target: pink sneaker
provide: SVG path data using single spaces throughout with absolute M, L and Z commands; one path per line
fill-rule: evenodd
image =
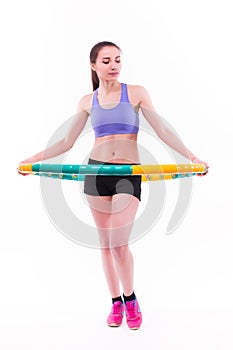
M 142 322 L 142 316 L 137 299 L 130 301 L 125 303 L 126 318 L 128 326 L 130 329 L 135 330 L 139 329 L 140 326 Z
M 123 317 L 124 311 L 124 304 L 119 301 L 117 301 L 112 305 L 112 309 L 107 319 L 107 322 L 108 326 L 113 327 L 118 327 L 121 325 Z

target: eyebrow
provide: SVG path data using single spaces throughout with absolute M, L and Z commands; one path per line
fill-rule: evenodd
M 102 59 L 110 59 L 110 57 L 102 57 Z M 120 56 L 116 56 L 115 59 L 118 58 L 122 57 Z

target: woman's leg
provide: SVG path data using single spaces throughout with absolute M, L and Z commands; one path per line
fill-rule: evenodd
M 116 264 L 116 268 L 122 284 L 124 292 L 124 296 L 126 319 L 128 327 L 135 330 L 139 328 L 142 322 L 142 316 L 138 302 L 134 293 L 134 270 L 133 257 L 131 251 L 129 250 L 128 243 L 132 228 L 135 218 L 139 203 L 139 199 L 131 195 L 125 194 L 118 194 L 114 196 L 112 206 L 113 210 L 112 219 L 112 224 L 111 241 L 112 251 Z
M 112 298 L 120 296 L 120 287 L 119 278 L 115 267 L 113 258 L 112 253 L 110 247 L 111 227 L 112 207 L 112 197 L 106 196 L 98 197 L 87 195 L 86 197 L 88 202 L 96 225 L 99 235 L 100 244 L 101 250 L 101 255 L 103 268 L 107 283 Z
M 111 229 L 111 248 L 114 258 L 117 272 L 121 282 L 125 296 L 128 296 L 132 294 L 134 289 L 133 285 L 134 281 L 134 264 L 133 257 L 128 245 L 129 239 L 134 221 L 137 211 L 139 203 L 139 199 L 131 195 L 122 193 L 113 196 L 112 206 Z
M 115 195 L 112 197 L 97 197 L 87 195 L 87 199 L 98 230 L 100 241 L 103 267 L 107 282 L 112 298 L 120 295 L 119 277 L 123 288 L 124 295 L 129 296 L 133 291 L 133 272 L 134 268 L 133 257 L 128 245 L 128 243 L 132 228 L 139 204 L 139 200 L 135 197 L 124 193 Z
M 137 329 L 141 326 L 142 318 L 138 302 L 133 293 L 133 259 L 131 251 L 129 250 L 128 243 L 134 221 L 138 207 L 139 201 L 136 197 L 126 194 L 118 194 L 111 197 L 93 197 L 88 200 L 99 232 L 102 249 L 101 248 L 104 271 L 112 298 L 120 296 L 119 278 L 123 287 L 124 295 L 126 318 L 127 323 L 130 329 Z M 112 310 L 107 320 L 108 326 L 120 326 L 123 316 L 123 304 L 115 302 L 112 307 Z M 126 299 L 127 295 L 130 298 Z

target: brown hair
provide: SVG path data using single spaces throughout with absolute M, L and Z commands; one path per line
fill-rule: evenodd
M 109 46 L 113 46 L 120 50 L 121 51 L 119 47 L 115 44 L 111 42 L 107 41 L 102 41 L 104 42 L 100 42 L 93 46 L 93 47 L 90 52 L 90 62 L 92 63 L 96 63 L 96 60 L 98 56 L 100 50 L 104 47 Z M 99 86 L 99 79 L 96 72 L 91 69 L 91 74 L 93 89 L 93 91 L 97 89 Z

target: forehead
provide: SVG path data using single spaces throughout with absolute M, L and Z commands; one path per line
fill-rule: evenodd
M 121 53 L 119 49 L 113 46 L 108 46 L 104 47 L 99 51 L 98 58 L 100 58 L 100 59 L 104 57 L 115 57 L 120 56 Z

